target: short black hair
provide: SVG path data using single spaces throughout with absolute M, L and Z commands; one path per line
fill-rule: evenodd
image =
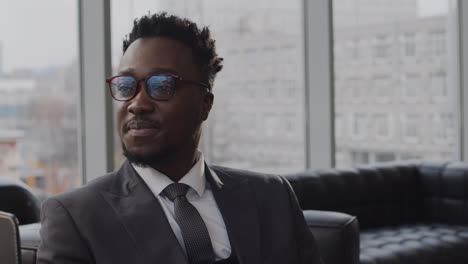
M 211 38 L 210 30 L 206 26 L 201 29 L 193 22 L 187 19 L 172 15 L 168 15 L 165 11 L 151 15 L 149 14 L 134 20 L 134 24 L 131 33 L 127 35 L 123 41 L 123 54 L 131 44 L 138 38 L 155 37 L 166 37 L 175 40 L 180 41 L 188 46 L 192 49 L 192 54 L 194 59 L 194 63 L 200 66 L 203 82 L 209 84 L 211 91 L 216 74 L 223 68 L 222 63 L 223 59 L 216 54 L 215 40 Z

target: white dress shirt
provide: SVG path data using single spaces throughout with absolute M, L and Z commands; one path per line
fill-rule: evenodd
M 224 221 L 212 193 L 210 183 L 206 181 L 205 172 L 205 164 L 203 154 L 198 150 L 198 160 L 191 169 L 179 182 L 186 184 L 190 187 L 186 195 L 187 199 L 199 212 L 207 228 L 212 244 L 216 260 L 225 259 L 229 257 L 231 253 L 231 246 Z M 162 191 L 170 184 L 174 183 L 170 178 L 158 171 L 150 167 L 144 168 L 131 164 L 144 181 L 160 203 L 171 227 L 183 250 L 186 251 L 180 228 L 174 217 L 174 203 L 162 194 Z M 214 171 L 210 170 L 211 173 L 215 175 Z

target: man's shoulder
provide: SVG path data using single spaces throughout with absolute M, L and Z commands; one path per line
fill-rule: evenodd
M 53 199 L 59 202 L 64 205 L 72 205 L 87 204 L 91 204 L 97 201 L 96 199 L 100 196 L 102 191 L 108 190 L 112 185 L 117 175 L 117 172 L 112 172 L 96 178 L 85 184 L 79 187 L 71 189 L 51 197 L 48 199 Z
M 232 179 L 240 180 L 241 181 L 245 180 L 249 181 L 253 183 L 266 184 L 284 184 L 285 181 L 283 177 L 277 174 L 257 172 L 252 171 L 248 170 L 238 169 L 220 166 L 214 165 L 210 166 L 210 167 L 218 176 L 222 178 L 222 174 Z

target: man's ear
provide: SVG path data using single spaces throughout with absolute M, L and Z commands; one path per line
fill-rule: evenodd
M 204 93 L 202 107 L 202 121 L 206 121 L 212 108 L 214 100 L 214 95 L 210 92 L 208 91 Z

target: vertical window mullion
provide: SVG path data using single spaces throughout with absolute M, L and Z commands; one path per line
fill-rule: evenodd
M 334 128 L 333 63 L 332 48 L 333 44 L 332 35 L 332 1 L 324 0 L 314 0 L 312 1 L 304 0 L 304 16 L 305 68 L 305 76 L 306 90 L 305 94 L 306 106 L 306 140 L 307 144 L 306 148 L 307 164 L 307 169 L 329 168 L 334 166 Z

